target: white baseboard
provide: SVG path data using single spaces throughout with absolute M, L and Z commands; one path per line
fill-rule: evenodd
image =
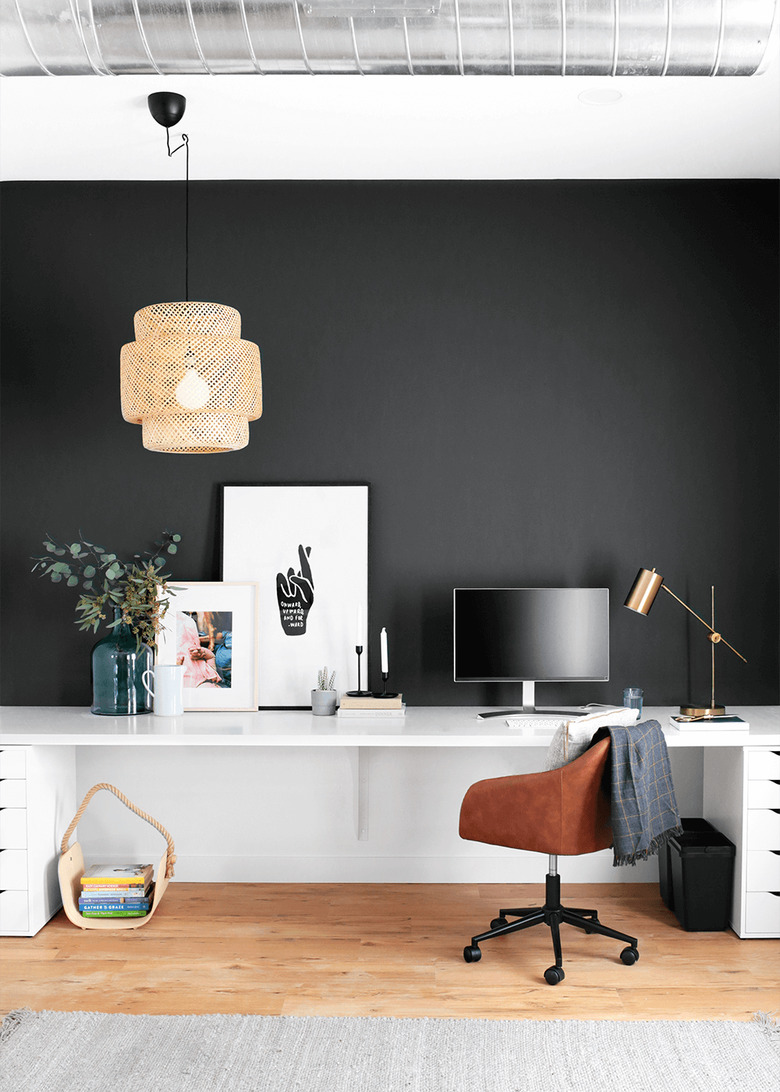
M 174 879 L 182 882 L 221 883 L 491 883 L 513 884 L 543 883 L 548 859 L 540 854 L 518 854 L 486 857 L 392 857 L 388 856 L 328 857 L 177 856 Z M 611 850 L 585 857 L 559 858 L 559 871 L 563 883 L 615 883 L 658 882 L 657 861 L 643 862 L 634 867 L 613 868 Z

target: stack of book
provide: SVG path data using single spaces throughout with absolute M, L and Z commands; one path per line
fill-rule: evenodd
M 79 909 L 83 917 L 139 917 L 147 914 L 152 904 L 153 894 L 153 864 L 112 865 L 98 864 L 88 868 L 82 877 L 82 891 L 79 901 Z
M 681 715 L 671 716 L 670 721 L 679 731 L 711 731 L 717 729 L 727 731 L 749 731 L 749 723 L 739 716 L 725 714 L 721 715 L 694 717 L 688 717 Z
M 345 694 L 341 698 L 338 716 L 343 717 L 363 717 L 367 716 L 396 717 L 405 715 L 406 707 L 400 694 L 393 697 L 376 697 L 372 695 L 362 697 Z

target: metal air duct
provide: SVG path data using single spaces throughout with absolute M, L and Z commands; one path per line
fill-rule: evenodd
M 755 74 L 762 67 L 779 0 L 303 0 L 9 0 L 0 0 L 0 72 L 5 75 L 274 74 L 436 74 L 628 76 L 730 76 Z

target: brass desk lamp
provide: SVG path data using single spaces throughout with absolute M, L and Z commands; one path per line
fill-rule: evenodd
M 711 675 L 712 679 L 711 700 L 709 707 L 682 705 L 680 711 L 682 715 L 698 719 L 704 719 L 725 715 L 725 707 L 715 703 L 715 646 L 721 642 L 746 663 L 745 657 L 730 645 L 715 629 L 714 587 L 711 588 L 711 624 L 707 623 L 665 585 L 663 578 L 655 569 L 649 570 L 641 567 L 629 592 L 624 605 L 639 614 L 647 616 L 661 587 L 676 600 L 709 630 L 708 638 L 711 643 Z

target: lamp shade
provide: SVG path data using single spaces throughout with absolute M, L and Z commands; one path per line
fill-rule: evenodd
M 653 569 L 652 571 L 641 567 L 623 605 L 638 613 L 647 616 L 663 583 L 663 577 Z
M 234 308 L 214 303 L 188 301 L 156 304 L 145 307 L 134 314 L 135 340 L 121 347 L 121 403 L 124 420 L 142 425 L 143 446 L 150 450 L 173 453 L 217 453 L 241 449 L 249 443 L 248 422 L 262 416 L 261 364 L 258 346 L 240 338 L 240 315 Z

